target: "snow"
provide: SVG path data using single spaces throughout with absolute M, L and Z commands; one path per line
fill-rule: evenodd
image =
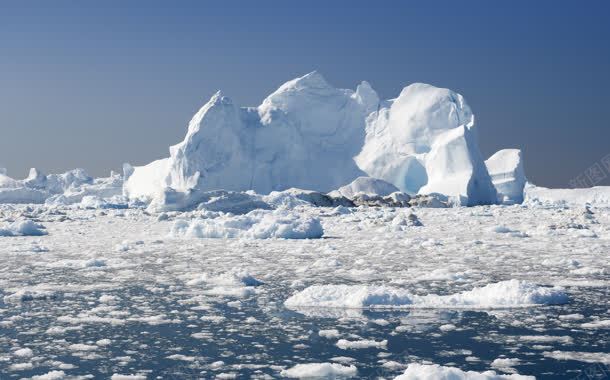
M 452 380 L 500 380 L 504 379 L 519 380 L 533 380 L 536 378 L 532 376 L 526 376 L 514 374 L 508 375 L 499 375 L 492 371 L 479 372 L 471 371 L 463 371 L 457 368 L 442 366 L 435 364 L 424 364 L 410 363 L 403 374 L 395 378 L 394 380 L 437 380 L 441 379 Z
M 357 368 L 353 365 L 343 365 L 335 363 L 309 363 L 307 364 L 298 364 L 291 368 L 282 371 L 281 375 L 285 377 L 294 378 L 324 378 L 328 379 L 339 378 L 346 378 L 355 377 L 357 374 Z
M 255 210 L 243 215 L 220 215 L 216 218 L 204 219 L 197 219 L 189 221 L 183 220 L 178 220 L 174 222 L 170 235 L 174 237 L 205 238 L 239 238 L 262 239 L 276 238 L 295 239 L 313 239 L 320 238 L 324 234 L 322 226 L 318 218 L 301 215 L 282 210 L 269 211 L 265 210 Z
M 599 207 L 610 207 L 610 186 L 598 186 L 590 188 L 564 189 L 551 189 L 537 186 L 530 184 L 526 184 L 524 192 L 524 202 L 528 204 L 537 205 L 560 206 L 583 206 L 587 204 Z
M 490 284 L 467 291 L 450 295 L 440 295 L 430 294 L 423 296 L 414 295 L 403 289 L 386 286 L 354 285 L 313 285 L 293 295 L 285 301 L 284 305 L 289 308 L 309 307 L 342 308 L 485 308 L 525 307 L 534 305 L 557 304 L 563 304 L 568 302 L 568 298 L 561 288 L 549 288 L 518 280 L 509 280 Z
M 521 150 L 517 149 L 504 149 L 497 152 L 485 161 L 485 163 L 493 184 L 496 189 L 498 197 L 498 202 L 504 204 L 519 204 L 523 202 L 523 191 L 527 180 L 526 179 Z

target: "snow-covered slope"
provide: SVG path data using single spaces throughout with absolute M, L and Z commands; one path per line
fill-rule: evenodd
M 498 202 L 506 204 L 523 203 L 523 191 L 526 181 L 526 179 L 521 150 L 517 149 L 504 149 L 497 152 L 484 162 L 498 194 Z
M 367 82 L 362 82 L 355 91 L 334 88 L 316 71 L 282 85 L 256 108 L 238 107 L 227 97 L 218 92 L 192 117 L 185 140 L 170 148 L 170 157 L 145 166 L 133 168 L 131 175 L 126 177 L 125 192 L 129 197 L 149 200 L 160 197 L 163 203 L 175 198 L 185 205 L 203 191 L 221 189 L 238 191 L 251 190 L 264 194 L 293 187 L 325 192 L 342 187 L 358 177 L 367 175 L 385 180 L 401 190 L 414 193 L 427 184 L 426 190 L 464 199 L 466 204 L 492 203 L 497 198 L 477 146 L 472 113 L 461 95 L 425 84 L 407 86 L 396 100 L 382 102 Z M 437 153 L 431 161 L 425 158 L 437 142 Z M 454 131 L 455 137 L 438 141 L 450 131 Z M 432 178 L 436 181 L 430 184 L 427 178 Z M 185 196 L 176 196 L 171 192 L 177 192 Z

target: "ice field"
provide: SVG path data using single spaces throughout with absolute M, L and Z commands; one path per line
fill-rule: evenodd
M 4 264 L 0 270 L 0 372 L 3 378 L 146 378 L 264 378 L 306 376 L 409 379 L 439 378 L 444 371 L 454 371 L 454 378 L 519 378 L 516 374 L 541 378 L 574 378 L 585 371 L 603 371 L 610 362 L 609 270 L 610 218 L 606 208 L 563 207 L 538 205 L 488 206 L 448 208 L 296 207 L 277 219 L 268 210 L 269 224 L 283 224 L 288 214 L 295 220 L 319 220 L 324 235 L 317 239 L 265 239 L 250 234 L 233 238 L 204 238 L 180 232 L 178 227 L 207 221 L 217 232 L 242 216 L 212 215 L 207 211 L 149 213 L 142 209 L 109 209 L 31 205 L 1 205 L 2 220 L 28 221 L 30 233 L 37 231 L 46 235 L 0 237 L 0 251 Z

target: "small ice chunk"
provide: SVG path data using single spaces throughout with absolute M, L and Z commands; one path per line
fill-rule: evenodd
M 437 364 L 426 364 L 410 363 L 403 374 L 395 378 L 394 380 L 435 380 L 440 379 L 463 380 L 535 380 L 535 377 L 515 374 L 507 375 L 499 375 L 492 371 L 479 372 L 471 371 L 463 371 L 458 368 L 453 367 L 441 366 Z
M 386 349 L 388 341 L 386 340 L 379 341 L 362 339 L 363 340 L 355 340 L 351 341 L 346 339 L 341 339 L 337 341 L 336 346 L 344 350 L 351 349 L 379 348 Z
M 306 364 L 298 364 L 291 368 L 281 371 L 281 375 L 285 377 L 302 379 L 307 378 L 332 378 L 341 377 L 345 378 L 354 377 L 357 375 L 357 368 L 353 365 L 343 365 L 336 363 L 308 363 Z

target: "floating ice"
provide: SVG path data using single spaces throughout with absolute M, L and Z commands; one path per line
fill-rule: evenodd
M 386 196 L 399 191 L 397 187 L 390 183 L 379 179 L 368 177 L 359 177 L 350 183 L 338 189 L 337 191 L 340 195 L 352 200 L 356 194 L 362 193 L 370 195 Z
M 57 295 L 54 291 L 34 289 L 21 289 L 14 292 L 3 297 L 3 301 L 6 303 L 15 303 L 32 301 L 39 300 L 55 299 Z
M 286 300 L 284 304 L 288 308 L 311 307 L 340 308 L 499 308 L 522 307 L 547 304 L 563 304 L 568 302 L 568 298 L 561 288 L 554 288 L 539 286 L 528 282 L 515 280 L 509 280 L 490 284 L 467 291 L 450 295 L 439 295 L 431 294 L 423 296 L 414 295 L 403 289 L 386 286 L 358 285 L 317 285 L 311 286 L 295 294 Z
M 435 364 L 430 364 L 432 365 L 412 363 L 407 368 L 403 374 L 393 379 L 396 380 L 439 380 L 437 379 L 465 380 L 535 380 L 535 377 L 515 374 L 507 375 L 499 375 L 494 371 L 477 372 L 473 371 L 463 371 L 458 368 L 442 366 Z
M 5 223 L 4 227 L 0 227 L 0 237 L 5 236 L 40 236 L 48 234 L 43 225 L 36 223 L 31 220 L 20 220 L 10 223 Z
M 206 273 L 202 274 L 187 282 L 189 286 L 204 284 L 236 286 L 258 286 L 264 283 L 260 281 L 246 272 L 242 271 L 232 271 L 216 275 L 211 275 Z
M 169 234 L 175 237 L 208 238 L 240 238 L 263 239 L 274 238 L 297 239 L 313 239 L 322 237 L 324 232 L 319 219 L 311 216 L 297 214 L 282 210 L 269 211 L 265 210 L 255 210 L 243 215 L 221 215 L 213 219 L 176 220 Z
M 590 363 L 601 363 L 605 364 L 610 365 L 610 353 L 604 352 L 585 352 L 563 351 L 547 351 L 542 353 L 545 356 L 557 360 L 572 360 Z
M 377 348 L 386 349 L 388 341 L 386 340 L 378 341 L 362 339 L 364 340 L 355 340 L 339 339 L 336 344 L 336 346 L 344 350 L 353 349 Z
M 598 186 L 590 188 L 562 189 L 551 189 L 537 186 L 530 184 L 526 184 L 524 191 L 524 201 L 529 204 L 540 204 L 552 206 L 582 206 L 587 204 L 599 207 L 610 207 L 610 186 Z
M 327 379 L 356 377 L 357 373 L 357 368 L 353 365 L 343 365 L 335 363 L 309 363 L 305 364 L 298 364 L 291 368 L 281 371 L 281 376 L 292 378 L 322 378 Z
M 496 189 L 499 203 L 510 204 L 523 202 L 523 191 L 526 181 L 521 150 L 517 149 L 504 149 L 497 152 L 485 161 L 486 166 L 493 183 Z
M 15 180 L 0 173 L 0 203 L 46 203 L 50 205 L 65 205 L 79 203 L 84 196 L 97 196 L 101 198 L 107 198 L 122 195 L 123 178 L 119 175 L 111 172 L 110 177 L 94 179 L 87 174 L 83 169 L 76 169 L 60 174 L 54 174 L 46 175 L 36 168 L 32 168 L 27 178 L 23 180 Z
M 46 373 L 47 374 L 37 375 L 31 377 L 31 380 L 61 380 L 65 378 L 66 376 L 65 372 L 60 370 L 53 370 Z

